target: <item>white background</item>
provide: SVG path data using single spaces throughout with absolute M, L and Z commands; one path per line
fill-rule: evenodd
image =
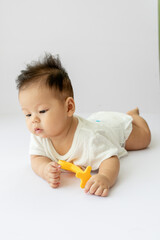
M 0 105 L 0 221 L 0 240 L 29 240 L 73 239 L 80 240 L 84 239 L 135 240 L 160 240 L 160 235 L 159 225 L 160 221 L 160 163 L 159 159 L 160 153 L 159 143 L 160 139 L 160 88 L 158 64 L 158 9 L 156 0 L 56 0 L 26 0 L 0 0 L 0 70 L 1 74 Z M 149 124 L 152 132 L 152 142 L 148 149 L 132 152 L 125 158 L 121 159 L 120 173 L 116 184 L 110 191 L 109 197 L 103 198 L 85 194 L 79 185 L 79 180 L 71 173 L 62 174 L 60 189 L 51 189 L 48 184 L 34 174 L 31 168 L 28 154 L 29 136 L 18 102 L 15 80 L 20 71 L 29 62 L 43 55 L 45 51 L 54 54 L 59 54 L 63 64 L 66 68 L 73 83 L 77 108 L 77 112 L 87 114 L 94 111 L 105 110 L 126 111 L 136 106 L 140 106 L 140 111 Z
M 109 110 L 125 112 L 138 105 L 142 113 L 156 113 L 160 112 L 160 86 L 158 73 L 158 12 L 156 0 L 87 0 L 47 0 L 43 1 L 35 0 L 30 0 L 26 1 L 20 0 L 1 0 L 0 5 L 0 27 L 1 31 L 0 44 L 0 58 L 1 84 L 0 105 L 1 113 L 19 113 L 20 109 L 18 104 L 15 80 L 17 76 L 27 63 L 36 60 L 46 52 L 54 54 L 58 54 L 72 81 L 75 92 L 75 99 L 77 108 L 77 112 L 92 112 L 102 110 Z

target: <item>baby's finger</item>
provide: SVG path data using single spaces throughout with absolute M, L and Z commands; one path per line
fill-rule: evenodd
M 60 184 L 61 183 L 50 183 L 50 186 L 53 188 L 58 188 Z
M 95 192 L 94 194 L 97 196 L 102 196 L 104 189 L 103 187 L 99 186 Z
M 53 162 L 50 163 L 50 165 L 56 168 L 61 168 L 61 166 L 57 163 L 53 161 Z
M 51 184 L 56 184 L 60 182 L 60 178 L 52 179 L 51 177 L 49 180 L 50 185 Z
M 109 192 L 109 189 L 104 189 L 102 195 L 100 196 L 104 197 L 108 196 Z
M 48 177 L 54 179 L 58 177 L 60 177 L 60 176 L 59 172 L 54 173 L 50 173 L 49 171 L 48 176 Z
M 95 183 L 90 187 L 89 193 L 90 191 L 90 194 L 94 194 L 97 190 L 99 186 L 97 185 L 99 184 Z
M 86 183 L 85 190 L 86 194 L 90 189 L 91 187 L 94 183 L 95 182 L 91 179 L 88 179 L 90 180 Z
M 60 174 L 61 170 L 60 167 L 55 167 L 51 165 L 50 165 L 48 169 L 48 171 L 54 173 L 59 172 Z
M 57 173 L 58 171 L 58 169 L 51 166 L 48 168 L 48 172 L 53 173 Z

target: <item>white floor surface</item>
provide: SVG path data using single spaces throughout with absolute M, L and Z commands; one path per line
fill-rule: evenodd
M 9 115 L 0 117 L 0 130 L 1 134 L 0 145 L 1 158 L 0 159 L 0 240 L 27 240 L 74 239 L 78 240 L 83 239 L 102 239 L 115 240 L 119 239 L 128 240 L 143 240 L 159 240 L 160 238 L 160 115 L 144 115 L 150 126 L 152 133 L 152 143 L 148 149 L 134 152 L 129 152 L 128 156 L 121 159 L 121 168 L 117 183 L 110 191 L 109 197 L 104 198 L 98 197 L 87 194 L 80 188 L 80 181 L 71 173 L 62 173 L 61 186 L 57 189 L 53 189 L 43 180 L 34 174 L 31 168 L 28 154 L 29 134 L 25 126 L 24 119 L 20 116 L 16 116 Z

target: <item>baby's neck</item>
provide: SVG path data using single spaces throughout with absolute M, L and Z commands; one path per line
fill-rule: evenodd
M 54 139 L 51 138 L 52 143 L 54 147 L 54 148 L 58 154 L 63 155 L 64 155 L 68 152 L 71 147 L 73 140 L 74 136 L 78 123 L 78 119 L 75 117 L 73 117 L 69 122 L 65 132 L 64 131 L 63 135 L 58 138 Z

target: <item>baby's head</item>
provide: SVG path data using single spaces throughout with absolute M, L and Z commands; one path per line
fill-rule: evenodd
M 67 73 L 62 66 L 60 61 L 58 57 L 56 58 L 47 53 L 43 60 L 35 62 L 27 66 L 26 70 L 22 70 L 16 81 L 19 92 L 19 101 L 26 118 L 27 127 L 31 133 L 38 135 L 41 137 L 52 137 L 58 135 L 70 122 L 72 117 L 75 110 L 75 104 L 73 98 L 73 90 L 71 82 Z
M 29 86 L 33 84 L 35 84 L 48 87 L 51 91 L 52 89 L 57 98 L 61 99 L 66 100 L 67 97 L 72 97 L 73 99 L 73 90 L 71 82 L 68 75 L 66 71 L 62 66 L 60 61 L 58 57 L 57 58 L 53 56 L 50 54 L 46 54 L 42 61 L 36 61 L 31 63 L 33 64 L 28 64 L 26 69 L 21 71 L 21 73 L 18 77 L 16 81 L 18 90 L 20 91 L 23 90 Z

